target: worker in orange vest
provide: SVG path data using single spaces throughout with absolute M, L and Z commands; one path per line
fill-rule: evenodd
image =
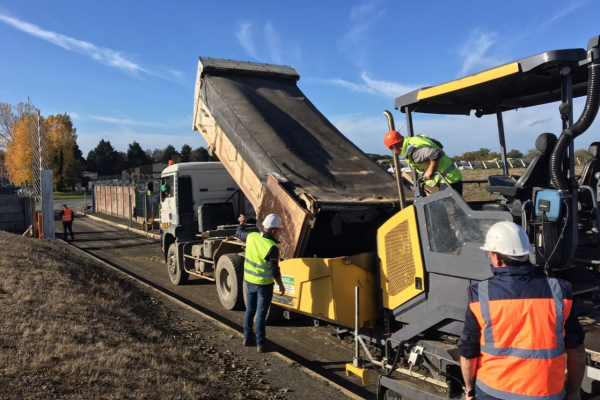
M 483 248 L 492 263 L 493 278 L 468 287 L 469 305 L 466 312 L 464 328 L 458 344 L 467 400 L 471 400 L 476 396 L 481 400 L 509 399 L 514 400 L 580 400 L 581 385 L 586 367 L 586 355 L 583 343 L 585 334 L 577 316 L 570 283 L 564 280 L 536 274 L 528 259 L 533 250 L 526 232 L 522 227 L 512 222 L 503 221 L 495 224 L 489 229 Z
M 64 233 L 64 240 L 68 241 L 67 236 L 67 230 L 69 230 L 71 237 L 71 241 L 74 241 L 74 234 L 72 229 L 72 225 L 74 218 L 74 214 L 72 210 L 68 208 L 66 204 L 63 204 L 63 208 L 59 214 L 61 216 L 63 225 Z

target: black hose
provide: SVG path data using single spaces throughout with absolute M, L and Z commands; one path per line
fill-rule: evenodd
M 562 170 L 562 164 L 571 141 L 586 131 L 592 124 L 598 112 L 600 104 L 600 64 L 591 64 L 588 68 L 588 93 L 584 109 L 578 121 L 569 129 L 565 129 L 561 134 L 552 152 L 550 159 L 550 169 L 552 181 L 556 190 L 563 191 L 568 190 L 568 182 Z
M 397 349 L 395 357 L 390 370 L 386 372 L 380 371 L 373 363 L 373 369 L 380 375 L 384 377 L 389 377 L 395 371 L 397 363 L 398 363 L 400 353 L 403 352 L 404 345 L 404 341 L 397 346 Z M 387 369 L 384 364 L 383 369 L 384 371 L 388 370 Z

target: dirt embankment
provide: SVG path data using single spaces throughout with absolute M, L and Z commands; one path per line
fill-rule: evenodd
M 148 293 L 129 282 L 118 274 L 68 252 L 59 244 L 24 238 L 0 231 L 0 388 L 0 399 L 90 399 L 94 398 L 115 399 L 234 399 L 239 398 L 276 399 L 284 397 L 285 389 L 274 389 L 261 378 L 261 372 L 246 359 L 215 348 L 210 342 L 212 326 L 201 326 L 182 320 Z

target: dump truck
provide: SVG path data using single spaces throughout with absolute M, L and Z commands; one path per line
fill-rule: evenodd
M 286 284 L 286 294 L 274 296 L 273 303 L 283 309 L 329 322 L 337 333 L 355 338 L 355 356 L 346 368 L 347 374 L 358 374 L 366 384 L 371 370 L 378 372 L 378 399 L 445 399 L 465 396 L 457 344 L 464 325 L 468 285 L 492 278 L 485 253 L 481 250 L 487 230 L 498 221 L 510 221 L 523 225 L 535 250 L 530 259 L 538 273 L 571 281 L 576 306 L 586 333 L 587 362 L 583 388 L 586 393 L 597 393 L 600 368 L 599 290 L 600 286 L 600 214 L 598 208 L 600 165 L 597 141 L 589 146 L 594 159 L 585 166 L 580 178 L 574 171 L 574 141 L 591 126 L 600 105 L 600 36 L 591 39 L 587 47 L 543 52 L 454 81 L 413 91 L 396 98 L 394 107 L 405 115 L 408 137 L 416 134 L 412 114 L 496 116 L 503 172 L 489 177 L 486 190 L 497 195 L 497 200 L 467 202 L 451 188 L 430 193 L 414 170 L 411 188 L 398 178 L 394 179 L 370 161 L 319 113 L 296 86 L 300 75 L 291 67 L 205 58 L 200 58 L 194 108 L 194 128 L 200 132 L 256 211 L 257 229 L 266 214 L 279 213 L 283 219 L 281 272 Z M 507 168 L 503 113 L 559 101 L 557 132 L 561 132 L 555 147 L 539 138 L 539 153 L 521 176 L 511 175 Z M 179 269 L 191 273 L 185 262 L 202 262 L 200 252 L 190 250 L 215 234 L 224 245 L 236 241 L 232 234 L 235 225 L 224 225 L 211 232 L 188 232 L 175 225 L 166 228 L 163 241 L 175 246 Z M 237 243 L 234 252 L 222 251 L 216 267 L 217 289 L 221 261 L 227 257 L 234 264 L 236 289 L 241 290 L 244 243 Z M 582 115 L 574 123 L 573 98 L 583 96 L 587 99 Z M 392 113 L 386 112 L 390 129 L 395 129 Z
M 376 229 L 400 208 L 397 180 L 372 160 L 333 126 L 302 93 L 297 85 L 300 75 L 291 67 L 201 57 L 198 66 L 193 126 L 207 141 L 212 154 L 219 159 L 219 174 L 226 170 L 230 176 L 221 184 L 198 176 L 198 167 L 172 166 L 162 171 L 162 184 L 169 184 L 173 190 L 170 197 L 162 197 L 162 245 L 171 281 L 175 284 L 184 283 L 189 275 L 215 281 L 221 304 L 228 309 L 244 309 L 243 283 L 244 243 L 234 237 L 238 215 L 244 213 L 242 206 L 257 213 L 255 229 L 262 229 L 261 222 L 265 215 L 276 213 L 282 218 L 283 228 L 278 239 L 282 259 L 312 258 L 316 260 L 342 258 L 345 279 L 350 271 L 367 287 L 375 288 Z M 320 311 L 315 308 L 325 303 L 301 304 L 296 283 L 301 284 L 301 275 L 284 275 L 288 295 L 274 297 L 303 313 L 334 321 L 340 318 L 349 323 L 352 316 L 342 307 Z M 231 191 L 231 198 L 222 193 L 212 202 L 202 201 L 200 191 L 213 192 L 218 186 Z M 323 269 L 319 267 L 305 269 L 306 279 L 314 281 L 313 290 L 319 290 L 314 274 Z M 341 288 L 353 291 L 354 284 L 342 283 Z M 412 199 L 412 192 L 406 187 L 405 201 Z M 332 303 L 335 299 L 331 292 L 324 300 Z

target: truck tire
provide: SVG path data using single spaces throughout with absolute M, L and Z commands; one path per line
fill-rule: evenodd
M 215 274 L 217 290 L 221 303 L 226 309 L 233 310 L 244 310 L 244 297 L 243 293 L 244 281 L 243 277 L 244 271 L 244 258 L 236 254 L 227 254 L 220 257 L 217 263 Z
M 169 246 L 167 257 L 167 264 L 168 274 L 170 279 L 173 284 L 177 285 L 181 285 L 187 282 L 189 275 L 184 269 L 183 271 L 183 266 L 179 266 L 176 254 L 176 244 L 174 243 Z
M 267 325 L 273 325 L 283 319 L 283 315 L 284 309 L 281 307 L 272 303 L 271 303 L 269 307 L 265 321 Z M 248 304 L 247 303 L 246 286 L 244 282 L 243 289 L 243 293 L 244 305 Z

